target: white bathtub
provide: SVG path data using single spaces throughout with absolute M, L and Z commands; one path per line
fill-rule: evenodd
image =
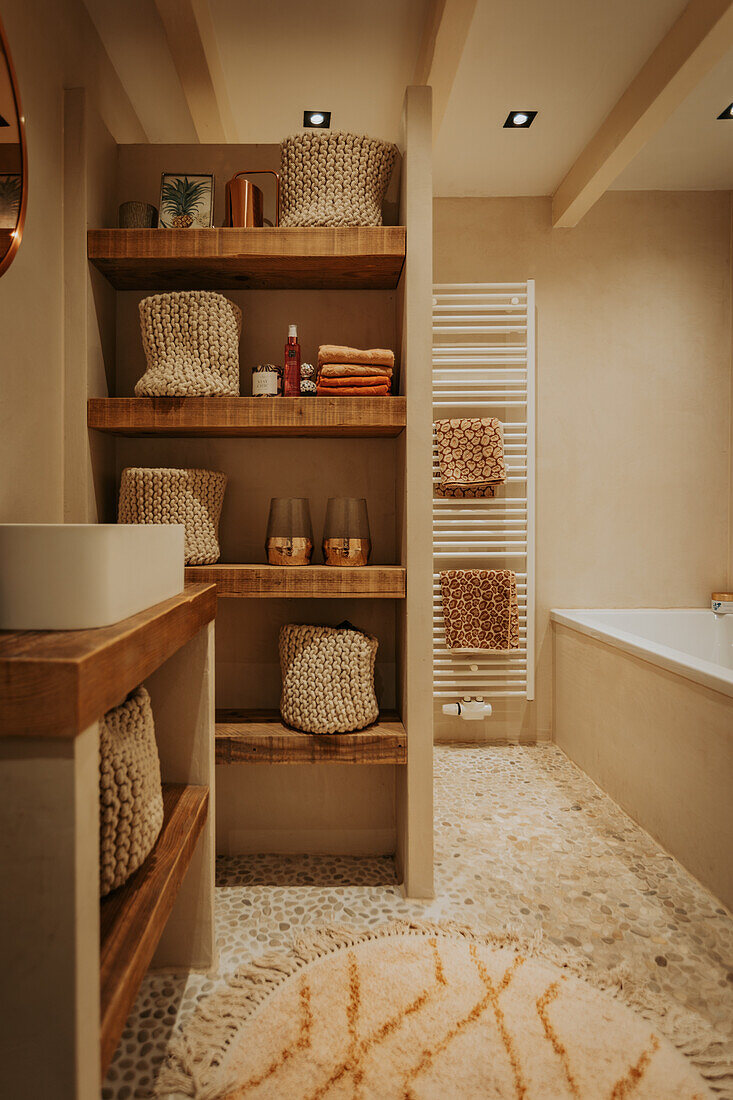
M 733 908 L 733 615 L 716 617 L 708 609 L 557 610 L 552 610 L 554 669 L 554 738 L 566 753 L 725 904 Z
M 646 661 L 733 697 L 733 614 L 715 616 L 710 609 L 658 609 L 576 610 L 556 609 L 551 612 L 551 619 L 593 638 L 601 639 Z

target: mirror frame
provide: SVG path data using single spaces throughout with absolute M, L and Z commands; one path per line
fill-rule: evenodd
M 15 257 L 21 244 L 26 215 L 28 192 L 28 164 L 25 128 L 25 121 L 22 110 L 17 78 L 4 27 L 0 19 L 0 45 L 4 53 L 8 69 L 17 116 L 21 150 L 21 166 L 22 186 L 21 201 L 18 219 L 8 251 L 0 259 L 0 276 L 5 273 Z

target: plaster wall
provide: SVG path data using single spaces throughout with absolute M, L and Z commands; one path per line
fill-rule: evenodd
M 95 149 L 106 143 L 102 126 L 118 141 L 140 141 L 144 135 L 80 0 L 8 0 L 3 4 L 2 17 L 16 70 L 26 125 L 29 166 L 29 194 L 26 224 L 19 252 L 0 282 L 0 394 L 0 465 L 7 475 L 0 480 L 0 522 L 56 522 L 65 519 L 64 454 L 66 389 L 64 364 L 66 323 L 65 308 L 69 296 L 86 296 L 88 273 L 84 263 L 65 285 L 64 248 L 65 216 L 64 159 L 64 90 L 83 87 L 101 121 L 91 140 Z M 82 357 L 72 365 L 76 378 L 86 378 L 87 365 Z M 94 194 L 77 194 L 75 202 L 97 204 Z M 79 508 L 88 516 L 86 490 L 78 498 Z M 76 325 L 87 324 L 84 316 L 77 316 Z
M 471 724 L 436 716 L 436 732 L 439 739 L 548 739 L 552 732 L 552 661 L 549 613 L 550 607 L 678 607 L 707 605 L 711 589 L 723 583 L 729 571 L 729 515 L 731 508 L 731 284 L 730 261 L 731 195 L 727 192 L 610 192 L 571 230 L 551 229 L 550 198 L 438 199 L 434 201 L 434 279 L 439 282 L 536 280 L 538 369 L 537 502 L 537 681 L 535 703 L 497 703 L 493 719 Z

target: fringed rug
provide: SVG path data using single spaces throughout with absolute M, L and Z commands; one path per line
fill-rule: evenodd
M 199 1100 L 545 1100 L 698 1100 L 733 1096 L 731 1069 L 722 1040 L 694 1015 L 644 995 L 643 989 L 621 973 L 590 977 L 587 962 L 563 950 L 515 935 L 480 935 L 456 926 L 395 922 L 364 934 L 331 928 L 299 941 L 284 955 L 263 957 L 240 969 L 223 990 L 208 997 L 172 1049 L 157 1085 L 157 1096 L 181 1095 Z

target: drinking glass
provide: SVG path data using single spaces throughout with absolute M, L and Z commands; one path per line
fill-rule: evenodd
M 366 498 L 333 497 L 328 500 L 324 525 L 323 542 L 323 552 L 325 564 L 332 566 L 365 566 L 368 562 L 371 550 L 370 532 Z
M 271 498 L 266 540 L 266 551 L 269 564 L 283 566 L 304 566 L 310 564 L 313 551 L 313 532 L 308 498 Z

